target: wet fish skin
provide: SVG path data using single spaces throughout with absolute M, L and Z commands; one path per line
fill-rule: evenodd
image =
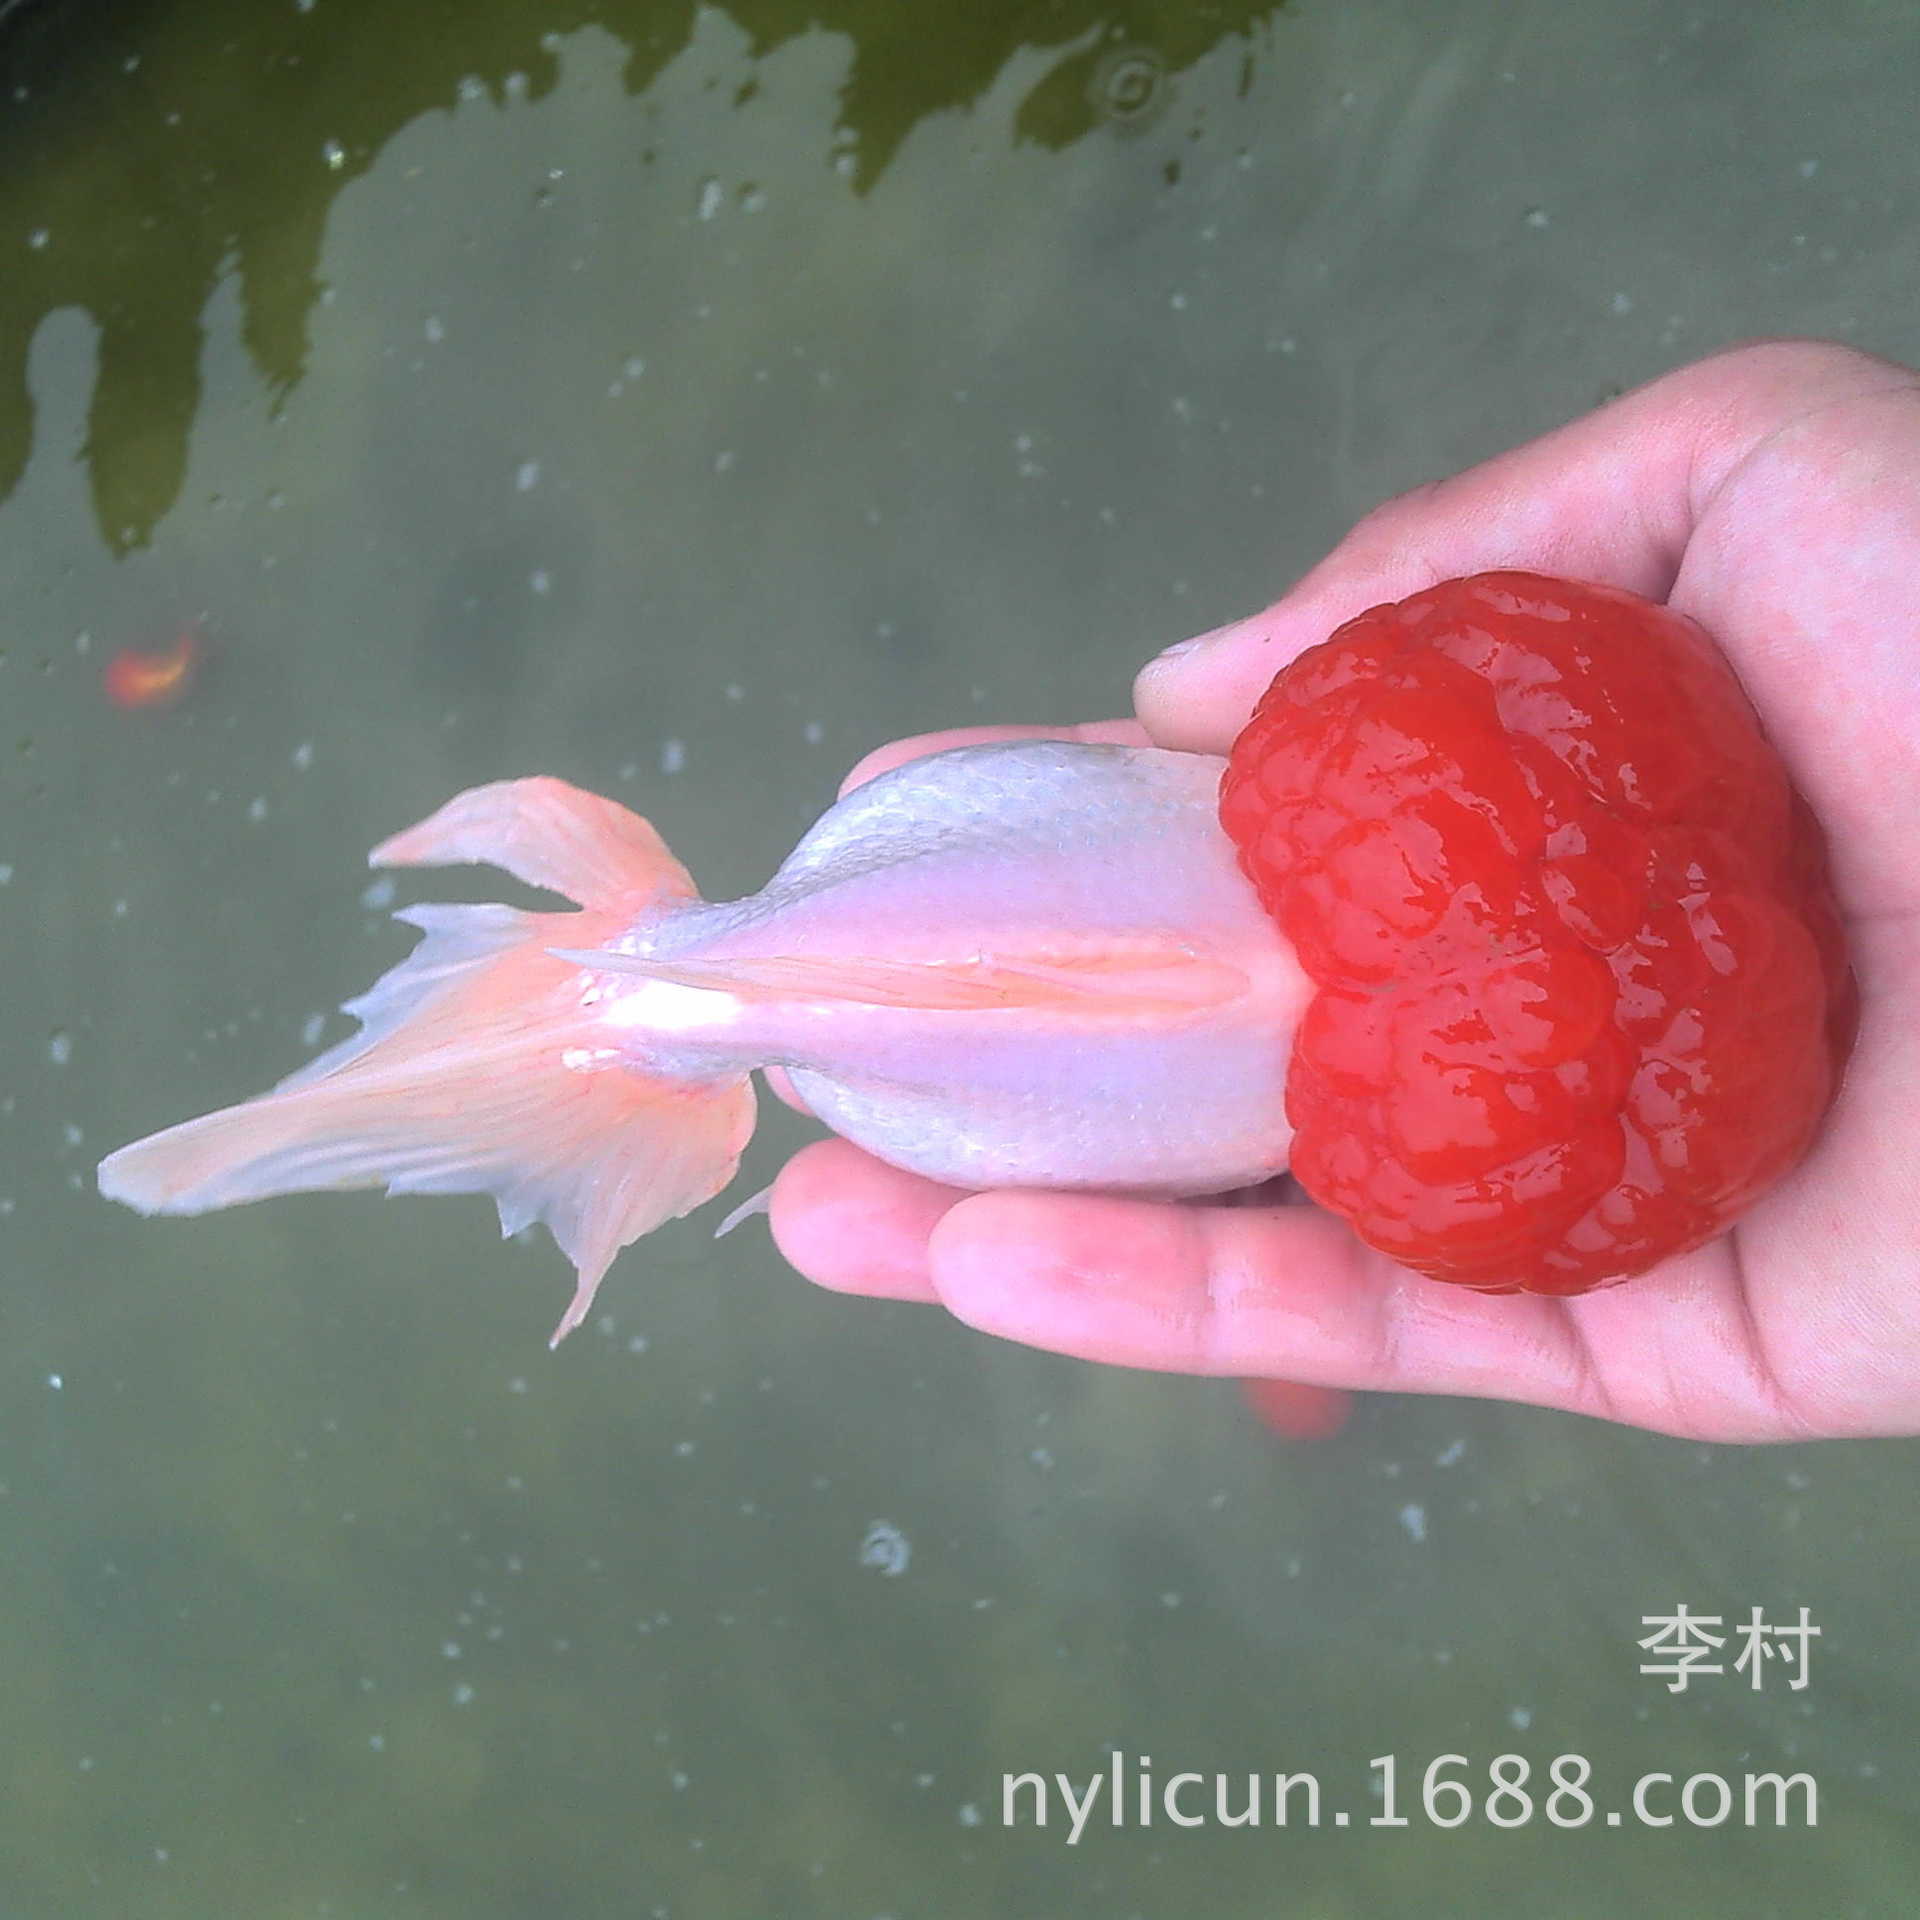
M 733 903 L 704 903 L 651 826 L 618 806 L 548 778 L 503 782 L 464 794 L 372 855 L 384 866 L 484 860 L 580 902 L 579 913 L 526 914 L 495 906 L 403 909 L 428 937 L 351 1009 L 364 1030 L 264 1096 L 125 1147 L 101 1164 L 101 1191 L 148 1212 L 192 1212 L 312 1187 L 384 1184 L 392 1191 L 491 1191 L 508 1231 L 543 1218 L 578 1268 L 578 1291 L 559 1332 L 577 1323 L 617 1249 L 724 1187 L 752 1128 L 751 1070 L 780 1065 L 827 1125 L 893 1164 L 963 1187 L 1020 1185 L 1172 1195 L 1223 1191 L 1267 1178 L 1286 1164 L 1284 1070 L 1309 983 L 1243 877 L 1214 812 L 1221 761 L 1145 748 L 1029 740 L 955 749 L 900 766 L 844 797 L 809 830 L 765 889 Z

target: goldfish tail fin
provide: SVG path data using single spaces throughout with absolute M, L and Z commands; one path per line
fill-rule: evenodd
M 554 1344 L 585 1317 L 601 1278 L 621 1247 L 716 1194 L 731 1178 L 754 1122 L 754 1094 L 744 1074 L 698 1082 L 648 1073 L 600 1023 L 592 977 L 548 950 L 562 939 L 604 943 L 651 905 L 664 911 L 693 896 L 690 883 L 647 824 L 609 803 L 548 780 L 477 789 L 377 851 L 393 863 L 488 858 L 533 882 L 589 898 L 581 913 L 523 913 L 501 906 L 416 906 L 397 915 L 426 934 L 410 955 L 349 1007 L 362 1030 L 259 1098 L 171 1128 L 113 1153 L 99 1167 L 100 1191 L 143 1212 L 196 1213 L 294 1191 L 384 1185 L 389 1192 L 490 1192 L 507 1234 L 543 1220 L 577 1269 L 577 1290 L 553 1337 Z

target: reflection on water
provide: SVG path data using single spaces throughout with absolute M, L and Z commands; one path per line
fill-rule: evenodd
M 1381 492 L 1449 469 L 1732 336 L 1805 329 L 1920 353 L 1907 209 L 1914 54 L 1880 12 L 1485 5 L 1075 6 L 240 6 L 10 16 L 0 167 L 0 718 L 0 1226 L 8 1331 L 0 1373 L 0 1911 L 67 1914 L 1172 1915 L 1904 1911 L 1914 1791 L 1905 1445 L 1709 1451 L 1504 1407 L 1381 1402 L 1326 1445 L 1278 1445 L 1221 1385 L 1097 1372 L 985 1342 L 929 1313 L 822 1296 L 792 1280 L 751 1225 L 718 1246 L 687 1221 L 621 1261 L 589 1334 L 544 1353 L 564 1275 L 549 1247 L 495 1243 L 484 1203 L 302 1199 L 197 1222 L 142 1223 L 93 1199 L 87 1170 L 108 1145 L 260 1086 L 342 1032 L 332 1008 L 403 949 L 360 851 L 466 783 L 544 768 L 653 814 L 710 894 L 755 887 L 875 740 L 953 721 L 1112 712 L 1140 656 L 1267 597 Z M 1369 1759 L 1398 1754 L 1403 1792 L 1435 1753 L 1586 1754 L 1599 1776 L 1807 1767 L 1824 1795 L 1814 1834 L 1367 1828 Z M 1001 1772 L 1096 1773 L 1114 1749 L 1158 1772 L 1316 1769 L 1348 1831 L 1003 1831 Z M 1675 1695 L 1637 1674 L 1639 1617 L 1685 1604 L 1733 1616 L 1811 1607 L 1824 1632 L 1804 1694 L 1732 1681 Z M 176 705 L 114 706 L 103 667 L 193 630 L 203 654 Z M 776 1114 L 742 1178 L 747 1193 L 804 1132 Z
M 0 81 L 18 116 L 0 146 L 8 162 L 66 176 L 60 201 L 80 230 L 33 227 L 0 311 L 0 495 L 16 482 L 27 458 L 33 416 L 24 381 L 28 341 L 45 312 L 82 305 L 102 329 L 88 452 L 101 531 L 116 550 L 143 543 L 179 495 L 200 388 L 201 310 L 217 280 L 236 275 L 244 306 L 243 336 L 260 375 L 277 390 L 292 388 L 306 367 L 324 231 L 334 196 L 367 171 L 400 127 L 459 101 L 540 101 L 556 87 L 565 37 L 591 25 L 619 42 L 621 87 L 639 99 L 693 46 L 706 10 L 694 0 L 630 0 L 471 9 L 456 36 L 432 10 L 353 0 L 272 9 L 226 0 L 168 24 L 123 4 L 109 32 L 31 14 L 18 25 Z M 871 188 L 910 131 L 932 114 L 975 106 L 1023 48 L 1046 54 L 1013 114 L 1017 137 L 1058 149 L 1084 135 L 1096 119 L 1138 123 L 1168 97 L 1167 77 L 1232 37 L 1254 35 L 1276 6 L 1002 1 L 943 12 L 866 0 L 750 0 L 727 11 L 755 60 L 807 34 L 843 35 L 848 58 L 828 130 L 837 169 L 857 192 Z M 745 107 L 761 84 L 750 71 L 714 107 Z

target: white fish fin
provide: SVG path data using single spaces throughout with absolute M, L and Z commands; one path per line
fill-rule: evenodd
M 923 1010 L 977 1010 L 1071 1005 L 1116 1015 L 1200 1008 L 1230 999 L 1247 990 L 1247 978 L 1239 969 L 1181 947 L 1140 945 L 1043 958 L 984 958 L 925 962 L 813 956 L 784 956 L 746 959 L 680 958 L 659 961 L 616 951 L 555 949 L 555 956 L 594 971 L 636 976 L 758 1000 L 811 1000 Z
M 713 1238 L 717 1240 L 729 1234 L 750 1218 L 769 1215 L 773 1184 L 769 1183 L 731 1209 L 714 1229 Z
M 576 1292 L 553 1337 L 556 1342 L 585 1316 L 603 1273 L 622 1246 L 715 1195 L 731 1178 L 754 1122 L 754 1096 L 746 1076 L 700 1082 L 651 1075 L 630 1065 L 602 1028 L 591 981 L 549 951 L 563 937 L 610 940 L 630 923 L 623 910 L 527 915 L 502 907 L 413 907 L 400 916 L 424 928 L 426 939 L 352 1006 L 364 1030 L 258 1099 L 175 1127 L 111 1154 L 99 1168 L 100 1191 L 143 1212 L 196 1213 L 294 1191 L 385 1184 L 390 1192 L 491 1192 L 507 1233 L 543 1220 L 578 1272 Z
M 546 775 L 489 784 L 460 793 L 424 821 L 381 842 L 368 856 L 373 866 L 489 863 L 532 885 L 550 889 L 583 906 L 633 912 L 645 904 L 695 899 L 695 885 L 650 823 L 616 803 Z

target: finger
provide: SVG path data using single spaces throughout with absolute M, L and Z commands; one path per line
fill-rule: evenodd
M 763 1069 L 765 1079 L 769 1089 L 776 1097 L 793 1110 L 811 1117 L 812 1109 L 798 1094 L 787 1071 L 777 1066 L 769 1066 Z
M 1223 752 L 1278 669 L 1361 612 L 1443 580 L 1488 569 L 1519 567 L 1625 587 L 1660 601 L 1669 597 L 1695 521 L 1726 476 L 1785 422 L 1843 399 L 1914 381 L 1910 369 L 1820 342 L 1778 341 L 1740 348 L 1666 375 L 1578 420 L 1447 480 L 1415 489 L 1373 511 L 1275 606 L 1169 650 L 1142 670 L 1134 688 L 1138 713 L 1156 743 L 1191 750 Z
M 918 1301 L 935 1301 L 927 1264 L 928 1241 L 941 1216 L 963 1196 L 961 1191 L 882 1164 L 837 1137 L 803 1148 L 782 1170 L 771 1192 L 770 1225 L 779 1252 L 806 1278 L 837 1292 Z
M 1142 724 L 1130 718 L 1058 725 L 1009 725 L 966 727 L 923 734 L 892 742 L 869 753 L 845 777 L 839 790 L 843 794 L 910 760 L 958 747 L 1021 740 L 1059 740 L 1128 745 L 1151 745 Z
M 978 1329 L 1062 1354 L 1177 1373 L 1279 1377 L 1309 1384 L 1424 1394 L 1465 1394 L 1601 1413 L 1606 1411 L 1569 1318 L 1557 1302 L 1517 1293 L 1492 1298 L 1417 1276 L 1370 1252 L 1334 1217 L 1305 1207 L 1270 1212 L 1000 1191 L 960 1200 L 937 1218 L 927 1254 L 930 1282 L 952 1313 Z

